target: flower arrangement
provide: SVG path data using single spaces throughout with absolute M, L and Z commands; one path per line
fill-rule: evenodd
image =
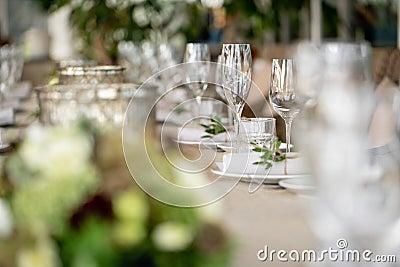
M 33 126 L 27 129 L 26 137 L 14 153 L 3 162 L 3 175 L 0 186 L 0 266 L 36 267 L 83 266 L 161 266 L 227 266 L 232 250 L 232 243 L 215 215 L 214 206 L 192 209 L 169 206 L 152 199 L 141 191 L 131 178 L 124 161 L 119 131 L 111 130 L 99 132 L 86 125 L 68 128 Z

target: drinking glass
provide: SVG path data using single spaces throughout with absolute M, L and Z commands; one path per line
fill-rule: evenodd
M 222 55 L 218 55 L 217 62 L 215 77 L 215 85 L 216 91 L 220 98 L 226 102 L 227 102 L 222 83 L 222 77 L 223 71 L 222 66 Z M 228 124 L 229 126 L 233 126 L 233 114 L 232 110 L 228 107 L 227 108 L 227 114 Z
M 186 81 L 195 98 L 199 109 L 201 103 L 201 99 L 204 93 L 208 86 L 207 80 L 209 72 L 210 52 L 208 45 L 203 43 L 187 43 L 184 58 L 184 63 L 193 63 L 191 64 L 186 64 L 185 68 L 186 70 Z
M 285 122 L 286 130 L 286 151 L 290 153 L 291 143 L 291 128 L 293 119 L 296 117 L 300 110 L 299 105 L 298 98 L 296 94 L 296 90 L 294 82 L 294 78 L 293 59 L 273 59 L 272 64 L 270 83 L 269 98 L 271 104 L 273 108 L 282 118 Z
M 240 122 L 239 129 L 239 134 L 240 144 L 243 145 L 241 150 L 248 151 L 254 148 L 259 148 L 271 150 L 274 150 L 273 146 L 275 142 L 276 131 L 275 120 L 274 118 L 242 118 Z
M 239 127 L 239 145 L 238 152 L 247 154 L 253 161 L 246 164 L 256 164 L 260 166 L 257 168 L 264 168 L 266 171 L 266 175 L 264 179 L 266 179 L 272 166 L 273 166 L 276 148 L 276 133 L 275 118 L 242 118 Z M 260 188 L 264 181 L 257 181 L 257 179 L 252 179 L 249 185 L 249 192 L 252 193 Z M 253 151 L 262 152 L 258 153 L 256 158 L 251 157 L 250 155 Z M 265 152 L 270 151 L 269 157 L 265 157 Z
M 5 45 L 0 47 L 0 113 L 6 118 L 6 122 L 10 118 L 12 118 L 14 112 L 12 108 L 7 108 L 6 105 L 7 98 L 9 95 L 12 85 L 12 61 L 13 63 L 12 55 L 12 47 L 9 45 Z M 3 128 L 0 128 L 0 153 L 11 146 L 6 143 L 4 143 L 2 139 L 4 130 Z
M 375 254 L 392 254 L 393 243 L 397 242 L 397 252 L 400 241 L 394 241 L 391 235 L 394 225 L 400 221 L 400 142 L 398 133 L 400 113 L 394 109 L 399 107 L 399 94 L 396 89 L 394 95 L 389 95 L 390 89 L 380 99 L 376 98 L 379 92 L 374 92 L 371 71 L 371 47 L 365 43 L 346 43 L 336 42 L 324 43 L 311 49 L 302 46 L 295 57 L 301 61 L 302 72 L 298 74 L 298 81 L 308 85 L 308 90 L 316 92 L 313 106 L 302 109 L 299 136 L 299 145 L 310 167 L 310 171 L 318 186 L 318 200 L 313 206 L 311 223 L 321 243 L 331 244 L 340 238 L 345 238 L 352 248 L 371 250 Z M 372 148 L 369 132 L 374 125 L 372 121 L 374 114 L 380 114 L 379 120 L 385 123 L 384 128 L 380 123 L 377 130 L 382 131 L 392 130 L 390 137 L 384 146 Z M 351 266 L 365 266 L 365 263 L 354 262 Z M 382 266 L 377 263 L 371 263 L 371 266 Z M 317 76 L 309 75 L 316 72 Z
M 1 85 L 0 89 L 3 99 L 10 97 L 10 92 L 14 89 L 21 78 L 23 66 L 24 63 L 21 50 L 17 46 L 13 45 L 5 45 L 0 47 L 0 75 Z
M 245 100 L 247 99 L 251 85 L 252 67 L 252 59 L 250 45 L 248 44 L 224 44 L 222 50 L 222 83 L 226 99 L 230 108 L 234 113 L 236 135 L 238 140 L 240 119 L 245 104 Z
M 222 55 L 218 55 L 217 62 L 215 77 L 216 85 L 216 91 L 219 96 L 224 100 L 226 101 L 226 99 L 222 84 Z
M 10 89 L 11 73 L 11 62 L 12 64 L 11 55 L 11 51 L 8 45 L 5 45 L 0 47 L 0 88 L 1 100 L 4 100 L 5 96 L 6 95 L 7 95 Z

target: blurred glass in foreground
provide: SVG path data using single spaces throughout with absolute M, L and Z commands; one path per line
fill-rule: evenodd
M 387 121 L 386 129 L 398 129 L 399 112 L 392 108 L 397 96 L 378 97 L 373 85 L 370 67 L 371 49 L 368 43 L 349 43 L 331 42 L 318 45 L 310 43 L 300 43 L 294 56 L 298 70 L 297 82 L 305 107 L 299 118 L 298 132 L 299 144 L 308 161 L 311 172 L 318 185 L 318 199 L 312 207 L 312 222 L 315 231 L 323 246 L 336 243 L 339 238 L 345 238 L 349 243 L 349 249 L 369 249 L 376 254 L 393 252 L 393 247 L 389 248 L 387 233 L 399 219 L 400 211 L 400 200 L 399 137 L 395 130 L 377 147 L 371 147 L 377 140 L 372 140 L 370 132 L 382 127 L 372 123 L 384 99 L 394 119 Z M 391 114 L 380 112 L 382 119 Z M 358 262 L 354 266 L 363 266 L 363 262 Z M 377 263 L 371 263 L 372 266 L 381 266 Z M 381 138 L 376 133 L 375 138 Z

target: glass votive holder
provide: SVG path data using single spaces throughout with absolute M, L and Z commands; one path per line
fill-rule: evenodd
M 275 151 L 276 139 L 276 122 L 275 118 L 242 118 L 239 125 L 238 142 L 238 152 L 248 152 L 252 150 L 266 150 Z
M 40 118 L 40 122 L 46 125 L 68 125 L 83 117 L 98 124 L 102 125 L 106 124 L 121 125 L 124 119 L 125 112 L 131 99 L 139 86 L 135 84 L 121 83 L 119 84 L 85 84 L 53 85 L 35 88 L 39 100 Z
M 116 84 L 124 82 L 124 72 L 125 68 L 121 66 L 105 65 L 98 65 L 92 66 L 67 66 L 59 69 L 59 84 L 63 85 L 64 84 Z

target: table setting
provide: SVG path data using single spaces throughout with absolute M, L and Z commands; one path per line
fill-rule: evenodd
M 273 60 L 271 74 L 270 92 L 268 97 L 272 106 L 282 118 L 287 119 L 286 132 L 288 142 L 284 143 L 277 139 L 275 120 L 272 116 L 272 111 L 270 118 L 241 118 L 241 114 L 251 87 L 251 52 L 249 44 L 224 44 L 221 52 L 216 63 L 207 63 L 208 51 L 205 45 L 187 44 L 184 62 L 200 62 L 201 66 L 189 65 L 183 68 L 187 88 L 192 92 L 193 99 L 185 100 L 169 109 L 164 121 L 160 121 L 162 130 L 161 135 L 169 132 L 171 140 L 179 145 L 198 147 L 200 150 L 209 149 L 222 153 L 220 161 L 215 161 L 211 170 L 213 174 L 218 175 L 224 178 L 230 177 L 254 184 L 258 189 L 263 183 L 279 185 L 280 180 L 294 178 L 298 179 L 303 178 L 306 184 L 311 185 L 305 159 L 301 158 L 301 153 L 291 151 L 294 145 L 290 143 L 290 134 L 291 122 L 300 110 L 300 104 L 296 97 L 293 59 L 281 60 Z M 218 98 L 204 97 L 204 92 L 208 86 L 214 86 Z M 197 77 L 191 76 L 192 71 L 199 68 L 204 70 L 197 72 Z M 178 121 L 176 113 L 177 109 L 181 112 Z M 175 129 L 164 132 L 165 127 Z M 199 55 L 198 59 L 191 55 Z M 197 48 L 198 54 L 193 53 Z M 205 53 L 205 58 L 200 57 Z
M 318 44 L 304 42 L 299 44 L 291 59 L 272 59 L 270 86 L 268 96 L 268 104 L 286 123 L 286 142 L 282 150 L 276 147 L 277 135 L 273 118 L 243 118 L 241 114 L 248 92 L 248 85 L 251 80 L 251 68 L 245 65 L 251 62 L 251 56 L 242 51 L 250 51 L 246 45 L 223 45 L 220 61 L 221 81 L 227 107 L 232 111 L 234 131 L 229 132 L 231 147 L 225 149 L 223 144 L 216 150 L 218 154 L 209 168 L 215 179 L 231 179 L 247 184 L 249 194 L 255 192 L 264 186 L 275 185 L 297 196 L 305 196 L 317 200 L 311 207 L 311 224 L 315 229 L 315 234 L 322 244 L 329 244 L 342 235 L 346 235 L 356 249 L 364 249 L 370 247 L 379 252 L 393 252 L 393 248 L 385 245 L 384 227 L 395 228 L 398 220 L 396 209 L 399 205 L 398 132 L 398 109 L 394 107 L 398 97 L 398 88 L 393 89 L 393 85 L 381 83 L 375 94 L 370 70 L 371 50 L 367 43 L 354 43 L 326 42 Z M 189 131 L 179 131 L 185 140 L 191 140 L 183 144 L 194 146 L 201 150 L 214 148 L 211 146 L 201 146 L 203 134 L 208 134 L 200 126 Z M 216 145 L 227 136 L 227 132 L 222 131 L 211 138 Z M 295 146 L 291 143 L 292 121 L 295 121 Z M 272 121 L 269 129 L 262 124 L 268 119 Z M 254 132 L 245 124 L 253 120 Z M 375 214 L 381 214 L 382 218 L 376 218 Z M 221 127 L 227 127 L 221 122 Z M 371 219 L 375 225 L 370 224 Z
M 198 253 L 204 262 L 213 263 L 213 255 L 220 256 L 222 260 L 214 266 L 257 266 L 265 263 L 256 257 L 267 241 L 276 248 L 295 249 L 326 248 L 344 238 L 356 249 L 369 249 L 382 254 L 395 254 L 399 243 L 389 243 L 387 234 L 398 234 L 399 179 L 398 88 L 386 80 L 374 90 L 368 67 L 370 57 L 368 44 L 332 42 L 317 44 L 306 42 L 297 45 L 292 58 L 271 58 L 267 93 L 263 98 L 269 114 L 257 117 L 243 114 L 249 92 L 258 86 L 253 83 L 251 46 L 247 44 L 223 44 L 213 63 L 206 44 L 188 43 L 181 64 L 165 69 L 139 84 L 127 82 L 124 66 L 60 64 L 58 83 L 34 87 L 40 111 L 36 121 L 26 129 L 25 136 L 5 163 L 7 183 L 14 185 L 17 190 L 11 198 L 10 211 L 15 213 L 15 231 L 19 234 L 29 233 L 24 222 L 31 220 L 36 222 L 30 233 L 41 237 L 40 244 L 54 254 L 54 239 L 62 262 L 97 260 L 96 242 L 103 245 L 98 251 L 115 251 L 104 256 L 105 261 L 117 265 L 122 261 L 139 267 L 143 261 L 152 266 L 168 266 L 168 260 L 190 263 L 197 262 L 190 253 Z M 31 98 L 32 84 L 18 81 L 9 93 L 5 90 L 0 117 L 11 107 L 17 115 Z M 39 195 L 48 194 L 63 205 L 52 207 L 56 220 L 50 220 Z M 238 256 L 231 256 L 232 244 L 227 229 L 233 231 L 240 241 Z M 82 256 L 72 245 L 78 242 L 89 242 L 94 249 Z M 24 207 L 28 198 L 37 198 L 31 205 L 44 211 L 36 215 Z M 278 138 L 277 118 L 285 121 L 284 142 Z M 105 213 L 93 221 L 84 215 L 105 207 Z M 221 236 L 221 243 L 203 239 L 204 231 Z M 217 254 L 210 254 L 204 248 L 218 243 Z M 172 232 L 179 242 L 168 242 L 162 238 Z M 60 184 L 74 192 L 74 199 L 70 199 Z M 158 262 L 155 252 L 163 254 L 163 263 Z M 139 214 L 131 214 L 133 204 L 137 205 Z M 107 237 L 106 243 L 95 238 L 100 234 Z M 216 212 L 221 202 L 228 207 Z M 171 79 L 166 87 L 165 78 L 172 73 Z M 138 257 L 127 257 L 126 251 L 130 251 Z M 348 266 L 364 266 L 355 261 Z M 284 237 L 289 231 L 294 240 Z M 135 236 L 127 229 L 137 229 Z M 179 209 L 179 215 L 168 217 Z M 45 160 L 36 158 L 39 152 Z M 18 255 L 27 256 L 19 250 Z

